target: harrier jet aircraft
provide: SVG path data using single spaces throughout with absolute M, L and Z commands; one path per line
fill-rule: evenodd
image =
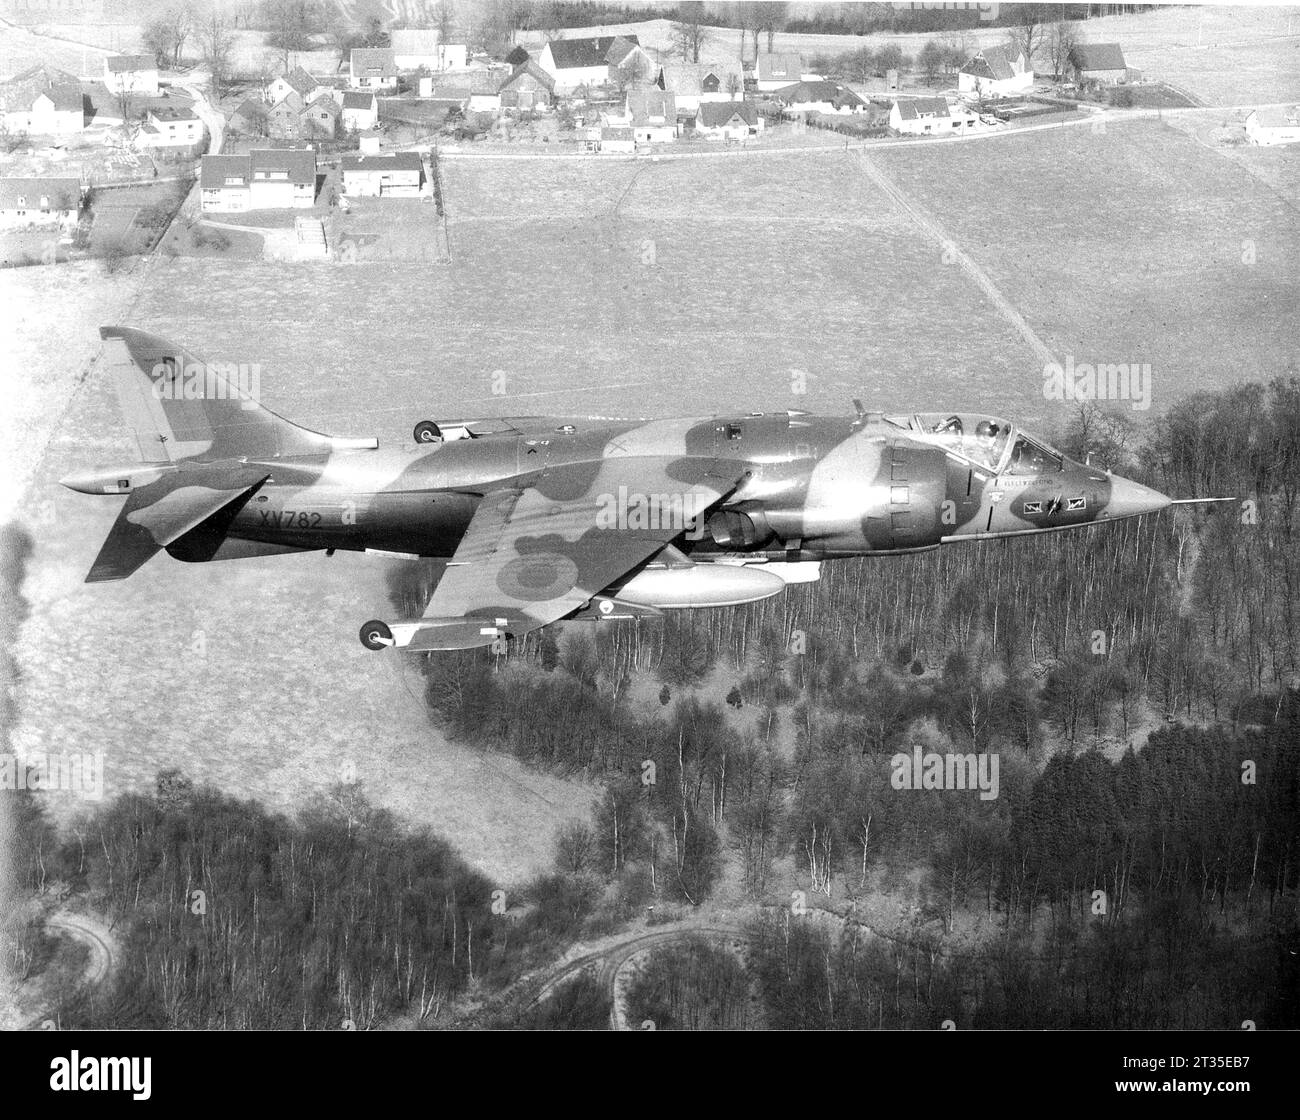
M 125 579 L 160 550 L 190 562 L 338 549 L 445 559 L 446 566 L 421 618 L 366 622 L 360 638 L 371 649 L 448 650 L 486 645 L 566 619 L 610 620 L 655 616 L 666 610 L 741 604 L 774 595 L 789 583 L 816 580 L 821 560 L 918 552 L 953 543 L 1063 530 L 1162 510 L 1172 499 L 1137 483 L 1071 460 L 1019 426 L 998 417 L 960 413 L 885 415 L 863 410 L 841 418 L 796 412 L 631 421 L 546 417 L 419 422 L 413 446 L 379 449 L 377 440 L 331 437 L 299 427 L 259 404 L 227 368 L 206 364 L 176 345 L 136 329 L 104 327 L 104 361 L 114 376 L 125 417 L 138 443 L 140 462 L 75 474 L 61 481 L 78 492 L 127 498 L 87 577 L 88 582 Z

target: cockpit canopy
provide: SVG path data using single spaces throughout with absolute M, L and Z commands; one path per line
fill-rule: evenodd
M 887 422 L 905 430 L 914 438 L 935 444 L 948 453 L 991 472 L 1011 475 L 1038 474 L 1063 470 L 1065 458 L 1048 445 L 999 417 L 983 414 L 925 413 L 885 417 Z

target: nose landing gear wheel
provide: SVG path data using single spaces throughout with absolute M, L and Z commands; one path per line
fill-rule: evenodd
M 413 431 L 414 440 L 418 443 L 441 443 L 443 438 L 440 427 L 432 421 L 425 420 L 416 424 Z
M 393 645 L 393 635 L 388 625 L 382 621 L 372 620 L 365 623 L 361 628 L 359 637 L 362 643 L 368 650 L 377 651 Z

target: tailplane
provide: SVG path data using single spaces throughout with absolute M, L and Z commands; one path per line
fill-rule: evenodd
M 142 463 L 159 465 L 189 460 L 206 461 L 322 455 L 334 450 L 374 448 L 376 440 L 339 439 L 299 427 L 260 404 L 260 370 L 256 365 L 206 361 L 177 345 L 135 328 L 101 327 L 104 344 L 103 360 L 114 378 L 125 420 L 135 437 Z

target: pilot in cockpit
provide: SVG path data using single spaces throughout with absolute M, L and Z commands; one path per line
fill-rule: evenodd
M 999 426 L 989 421 L 984 419 L 976 426 L 976 447 L 979 453 L 989 467 L 995 467 L 1000 459 L 1002 448 L 997 439 L 999 432 Z

